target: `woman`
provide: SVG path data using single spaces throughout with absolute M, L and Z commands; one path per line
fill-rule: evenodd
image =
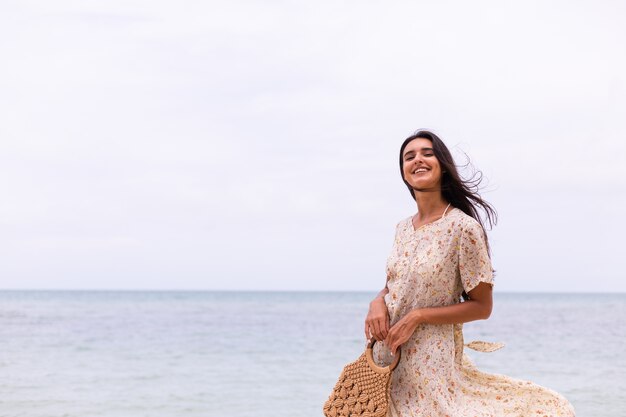
M 460 178 L 451 154 L 439 137 L 428 131 L 418 131 L 403 142 L 400 151 L 400 168 L 403 179 L 417 205 L 417 214 L 397 223 L 394 245 L 387 263 L 387 282 L 385 287 L 371 303 L 365 323 L 366 338 L 379 341 L 374 346 L 374 357 L 377 362 L 389 363 L 401 347 L 401 360 L 392 374 L 389 417 L 423 417 L 575 416 L 572 405 L 558 393 L 531 383 L 503 376 L 481 373 L 463 354 L 462 323 L 487 318 L 491 315 L 493 276 L 487 238 L 478 210 L 483 210 L 490 225 L 495 224 L 496 214 L 492 207 L 479 196 L 476 190 L 480 180 L 466 182 Z M 468 346 L 485 351 L 494 350 L 500 346 L 483 342 L 474 342 Z

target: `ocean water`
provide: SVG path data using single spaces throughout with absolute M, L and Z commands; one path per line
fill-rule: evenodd
M 117 292 L 95 291 L 0 291 L 0 417 L 156 416 L 303 417 L 322 416 L 321 409 L 344 364 L 357 358 L 364 348 L 363 322 L 372 293 L 274 292 Z M 482 370 L 534 381 L 562 393 L 574 404 L 578 416 L 626 417 L 626 294 L 497 294 L 491 319 L 464 325 L 466 342 L 476 339 L 505 342 L 507 347 L 494 353 L 468 352 Z

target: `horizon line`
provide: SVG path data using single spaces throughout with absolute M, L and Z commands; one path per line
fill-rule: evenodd
M 340 293 L 378 293 L 379 289 L 367 290 L 338 290 L 332 289 L 328 290 L 310 289 L 174 289 L 153 289 L 137 288 L 131 289 L 109 288 L 98 288 L 94 289 L 80 288 L 0 288 L 0 292 L 9 292 L 13 291 L 32 292 L 213 292 L 236 293 Z M 530 290 L 508 290 L 493 292 L 496 294 L 594 294 L 626 294 L 626 291 L 616 291 L 612 292 L 600 291 L 574 291 Z

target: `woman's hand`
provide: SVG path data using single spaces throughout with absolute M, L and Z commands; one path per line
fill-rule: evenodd
M 391 352 L 392 355 L 395 355 L 398 347 L 407 342 L 414 332 L 418 324 L 420 323 L 418 310 L 413 310 L 393 325 L 389 330 L 384 342 L 387 347 Z
M 377 341 L 381 341 L 386 338 L 389 330 L 390 319 L 389 318 L 388 310 L 383 297 L 378 297 L 370 302 L 368 314 L 365 321 L 365 335 L 368 340 L 372 337 Z

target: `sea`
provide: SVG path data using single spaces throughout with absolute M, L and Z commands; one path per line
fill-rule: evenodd
M 0 291 L 0 417 L 180 417 L 210 416 L 221 417 L 322 417 L 322 406 L 345 364 L 357 358 L 365 347 L 364 322 L 372 292 L 65 291 Z M 626 294 L 571 294 L 495 293 L 493 314 L 489 319 L 465 324 L 465 341 L 480 340 L 505 343 L 505 348 L 491 353 L 468 352 L 474 362 L 485 372 L 498 373 L 534 382 L 560 392 L 575 406 L 577 416 L 598 417 L 626 417 Z

